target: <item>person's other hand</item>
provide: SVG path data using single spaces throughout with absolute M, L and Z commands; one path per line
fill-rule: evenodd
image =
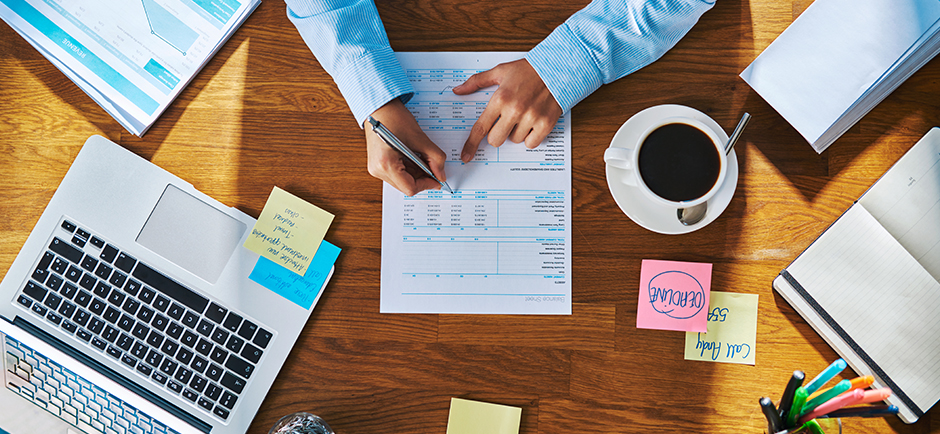
M 438 189 L 442 186 L 423 171 L 406 157 L 387 144 L 372 130 L 372 126 L 367 120 L 364 124 L 368 158 L 368 170 L 371 175 L 388 183 L 408 196 L 412 196 L 424 190 Z M 402 102 L 396 98 L 374 112 L 371 116 L 379 121 L 421 158 L 425 161 L 436 177 L 443 182 L 446 181 L 444 166 L 446 155 L 438 146 L 433 143 L 421 129 L 413 115 L 407 110 Z
M 469 162 L 474 156 L 481 142 L 485 137 L 492 146 L 500 146 L 507 138 L 515 143 L 524 142 L 526 147 L 531 149 L 537 147 L 551 131 L 563 112 L 561 108 L 537 73 L 525 58 L 515 61 L 501 64 L 489 70 L 475 74 L 462 84 L 453 89 L 455 94 L 465 95 L 493 85 L 500 85 L 490 100 L 486 108 L 472 128 L 461 154 L 462 162 Z

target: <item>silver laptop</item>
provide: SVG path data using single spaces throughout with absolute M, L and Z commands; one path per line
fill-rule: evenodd
M 322 292 L 322 287 L 309 310 L 248 279 L 259 256 L 243 247 L 256 219 L 210 198 L 186 182 L 100 136 L 89 137 L 0 285 L 0 345 L 3 367 L 0 395 L 0 429 L 11 432 L 166 433 L 245 433 Z

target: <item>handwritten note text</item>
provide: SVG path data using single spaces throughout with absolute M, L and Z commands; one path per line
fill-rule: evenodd
M 757 311 L 758 295 L 721 292 L 711 292 L 710 309 L 707 316 L 707 332 L 690 332 L 686 334 L 685 359 L 745 364 L 755 364 L 754 350 L 756 339 Z
M 641 270 L 638 311 L 637 312 L 637 328 L 644 328 L 683 331 L 706 331 L 706 315 L 709 304 L 709 294 L 712 264 L 670 261 L 643 260 Z
M 245 243 L 245 247 L 301 276 L 304 276 L 333 218 L 333 215 L 275 186 L 257 222 Z

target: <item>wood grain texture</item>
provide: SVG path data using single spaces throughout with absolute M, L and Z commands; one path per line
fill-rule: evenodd
M 720 0 L 678 45 L 657 62 L 592 94 L 573 109 L 573 316 L 388 315 L 379 313 L 382 184 L 366 173 L 363 136 L 334 83 L 315 60 L 287 18 L 284 2 L 264 1 L 142 139 L 128 133 L 6 24 L 0 24 L 0 273 L 6 271 L 85 140 L 92 134 L 104 135 L 188 181 L 207 194 L 256 217 L 274 185 L 279 186 L 337 215 L 326 238 L 343 249 L 333 278 L 251 426 L 250 433 L 265 433 L 278 418 L 296 410 L 322 415 L 340 433 L 443 433 L 452 396 L 523 407 L 521 433 L 762 432 L 766 427 L 756 402 L 760 396 L 778 397 L 792 369 L 818 372 L 837 355 L 771 287 L 771 280 L 940 119 L 940 59 L 929 62 L 820 156 L 737 75 L 813 1 L 809 0 Z M 621 124 L 643 108 L 664 103 L 689 105 L 708 114 L 729 131 L 745 110 L 755 116 L 736 148 L 740 171 L 737 192 L 720 219 L 695 233 L 679 236 L 658 235 L 640 228 L 619 210 L 607 187 L 602 153 Z M 713 290 L 760 294 L 756 367 L 683 361 L 684 334 L 635 328 L 641 259 L 713 262 Z M 494 51 L 530 49 L 588 1 L 456 0 L 392 0 L 377 2 L 393 47 L 402 51 Z M 940 433 L 935 408 L 913 426 L 894 419 L 846 420 L 845 433 Z

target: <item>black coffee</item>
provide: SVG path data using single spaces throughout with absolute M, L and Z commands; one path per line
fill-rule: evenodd
M 638 163 L 639 172 L 644 182 L 652 192 L 661 197 L 676 202 L 693 200 L 701 197 L 711 190 L 717 181 L 721 166 L 720 157 L 717 149 L 708 135 L 695 127 L 686 124 L 675 123 L 664 125 L 654 130 L 644 141 L 639 152 Z

